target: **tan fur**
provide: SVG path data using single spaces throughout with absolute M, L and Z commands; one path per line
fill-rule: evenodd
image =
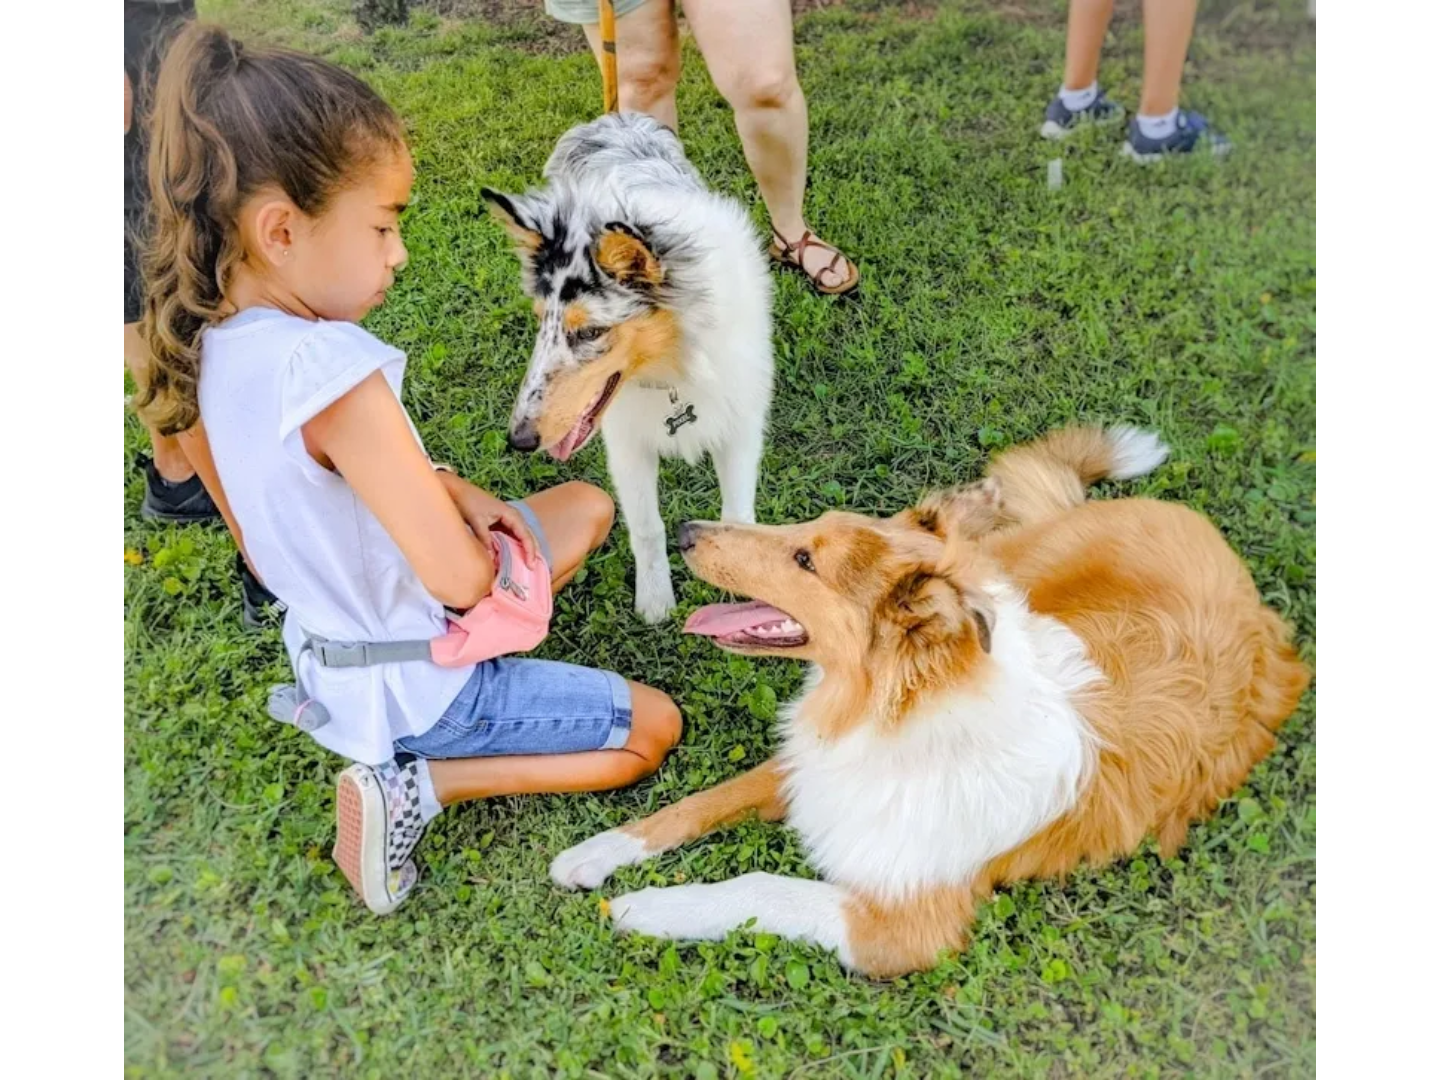
M 1012 449 L 998 456 L 986 472 L 1004 492 L 1005 516 L 1010 523 L 1023 522 L 1033 524 L 1085 502 L 1086 487 L 1104 477 L 1110 468 L 1112 450 L 1101 428 L 1070 427 L 1058 430 L 1030 443 Z
M 603 270 L 622 284 L 643 283 L 653 286 L 661 284 L 664 278 L 663 268 L 654 253 L 637 237 L 627 232 L 612 229 L 601 234 L 596 244 L 595 253 L 596 262 Z
M 948 887 L 927 890 L 899 903 L 883 903 L 861 896 L 852 896 L 847 903 L 845 913 L 850 950 L 855 968 L 874 978 L 891 978 L 931 967 L 941 953 L 960 950 L 967 942 L 967 932 L 976 910 L 977 898 L 973 890 L 961 887 Z
M 639 821 L 623 827 L 622 831 L 643 841 L 647 852 L 652 854 L 666 851 L 695 839 L 719 827 L 736 822 L 754 812 L 763 820 L 774 821 L 784 818 L 786 806 L 780 787 L 781 772 L 773 760 L 715 787 L 690 796 L 671 806 Z
M 885 521 L 842 512 L 830 512 L 813 522 L 789 526 L 707 526 L 685 560 L 697 575 L 721 587 L 774 604 L 808 628 L 810 644 L 799 648 L 747 647 L 746 653 L 808 658 L 823 666 L 827 677 L 802 703 L 805 719 L 828 737 L 837 737 L 861 722 L 898 723 L 921 696 L 956 684 L 985 659 L 990 602 L 974 585 L 986 577 L 971 564 L 985 559 L 976 549 L 952 555 L 953 573 L 938 574 L 938 563 L 948 556 L 940 538 L 914 525 L 914 511 Z M 814 573 L 799 568 L 794 555 L 803 550 L 811 555 Z
M 516 244 L 517 252 L 522 258 L 526 255 L 535 253 L 539 248 L 542 241 L 541 234 L 522 226 L 497 203 L 492 202 L 488 204 L 491 216 L 501 223 L 507 233 Z
M 585 305 L 577 301 L 566 305 L 563 314 L 563 325 L 567 331 L 575 331 L 587 325 L 590 320 L 590 314 Z
M 552 381 L 546 395 L 545 407 L 539 418 L 537 426 L 543 445 L 551 445 L 559 441 L 578 421 L 584 411 L 601 391 L 612 374 L 620 373 L 622 383 L 640 372 L 658 373 L 670 370 L 678 355 L 681 338 L 679 324 L 675 315 L 667 310 L 655 309 L 615 327 L 608 336 L 609 349 L 604 355 Z
M 1002 576 L 1027 592 L 1032 610 L 1061 621 L 1079 637 L 1108 682 L 1075 702 L 1103 745 L 1093 777 L 1070 812 L 983 868 L 968 886 L 930 890 L 896 904 L 853 893 L 845 907 L 850 948 L 858 970 L 885 977 L 931 966 L 941 950 L 961 948 L 975 909 L 998 886 L 1029 878 L 1063 876 L 1083 863 L 1098 865 L 1134 851 L 1151 834 L 1167 857 L 1183 844 L 1191 823 L 1205 819 L 1275 745 L 1275 732 L 1291 714 L 1311 679 L 1281 619 L 1263 605 L 1248 571 L 1211 523 L 1186 507 L 1144 499 L 1085 502 L 1083 487 L 1111 470 L 1110 447 L 1098 429 L 1070 429 L 999 456 L 986 483 L 930 496 L 916 508 L 883 521 L 834 512 L 808 524 L 780 527 L 704 526 L 685 560 L 710 582 L 779 607 L 807 628 L 808 644 L 741 651 L 807 657 L 823 667 L 824 678 L 802 703 L 797 720 L 832 738 L 861 723 L 902 724 L 919 703 L 975 678 L 984 672 L 982 584 Z M 626 829 L 668 848 L 755 808 L 778 809 L 773 763 Z M 805 571 L 795 559 L 802 550 L 810 555 L 816 572 Z

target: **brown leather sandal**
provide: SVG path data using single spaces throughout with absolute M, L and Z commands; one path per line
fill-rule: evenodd
M 860 277 L 858 266 L 832 245 L 820 241 L 807 229 L 798 241 L 790 242 L 772 227 L 774 238 L 769 248 L 770 257 L 783 265 L 797 269 L 808 278 L 815 289 L 823 294 L 834 295 L 849 293 L 858 286 Z M 811 246 L 833 252 L 833 256 L 829 263 L 812 274 L 806 270 L 803 259 L 806 251 Z M 843 258 L 850 266 L 850 275 L 836 285 L 826 285 L 821 283 L 820 277 L 826 273 L 835 274 L 837 263 Z

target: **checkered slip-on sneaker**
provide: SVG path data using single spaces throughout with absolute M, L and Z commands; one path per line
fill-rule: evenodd
M 424 832 L 415 762 L 400 768 L 393 763 L 374 768 L 357 763 L 344 771 L 336 782 L 337 838 L 333 855 L 343 874 L 373 913 L 380 915 L 391 913 L 409 894 L 419 874 L 409 857 Z

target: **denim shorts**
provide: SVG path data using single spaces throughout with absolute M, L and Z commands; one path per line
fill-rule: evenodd
M 421 734 L 396 741 L 396 753 L 429 759 L 574 753 L 625 747 L 631 730 L 632 702 L 628 682 L 613 672 L 558 662 L 517 657 L 500 657 L 477 665 L 465 686 L 433 727 Z M 549 544 L 532 510 L 522 502 L 513 502 L 536 535 L 542 554 L 553 567 Z

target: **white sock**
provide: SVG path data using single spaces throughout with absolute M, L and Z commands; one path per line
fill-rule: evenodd
M 1065 108 L 1073 112 L 1088 108 L 1098 96 L 1099 91 L 1098 82 L 1093 82 L 1087 87 L 1076 90 L 1067 89 L 1062 85 L 1058 95 Z
M 1179 111 L 1177 107 L 1164 114 L 1157 116 L 1149 116 L 1142 114 L 1137 114 L 1136 118 L 1141 134 L 1148 138 L 1155 139 L 1165 139 L 1177 130 L 1177 119 Z
M 430 773 L 429 765 L 427 759 L 417 758 L 415 760 L 419 792 L 419 799 L 420 809 L 423 821 L 427 824 L 440 814 L 443 809 L 437 798 Z

